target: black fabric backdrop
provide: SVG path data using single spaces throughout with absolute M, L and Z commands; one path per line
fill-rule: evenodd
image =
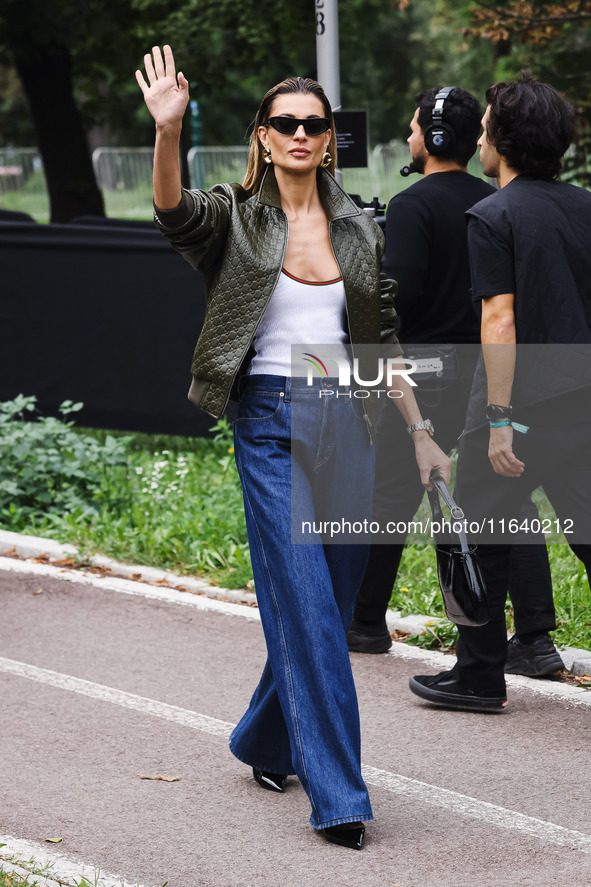
M 203 320 L 205 303 L 202 277 L 187 265 L 150 222 L 84 219 L 65 225 L 3 220 L 0 213 L 0 400 L 8 400 L 20 393 L 37 396 L 39 409 L 46 415 L 56 415 L 63 400 L 83 401 L 85 409 L 74 415 L 77 424 L 104 428 L 203 436 L 216 421 L 187 402 L 192 354 Z

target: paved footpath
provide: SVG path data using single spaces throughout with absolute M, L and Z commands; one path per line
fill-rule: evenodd
M 329 845 L 308 825 L 309 803 L 295 777 L 290 779 L 284 796 L 262 791 L 227 749 L 227 735 L 243 712 L 266 658 L 257 609 L 163 587 L 0 556 L 0 844 L 0 858 L 48 857 L 53 863 L 51 883 L 77 884 L 82 873 L 91 881 L 100 868 L 100 884 L 184 887 L 425 887 L 587 887 L 591 882 L 591 816 L 589 804 L 590 691 L 545 680 L 510 678 L 509 705 L 503 713 L 487 715 L 446 711 L 420 702 L 408 690 L 408 675 L 438 670 L 453 659 L 397 644 L 384 656 L 352 655 L 361 708 L 364 767 L 376 818 L 368 827 L 366 847 L 361 853 Z M 46 838 L 61 838 L 58 855 Z

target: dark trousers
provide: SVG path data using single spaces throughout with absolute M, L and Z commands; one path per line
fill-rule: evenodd
M 407 432 L 405 423 L 393 402 L 383 402 L 377 421 L 376 456 L 376 479 L 373 504 L 373 517 L 381 523 L 391 520 L 406 523 L 412 519 L 420 505 L 424 492 L 419 476 L 412 440 Z M 515 624 L 517 633 L 552 630 L 556 628 L 550 569 L 543 536 L 538 535 L 536 545 L 512 545 L 509 558 L 509 590 L 515 613 Z M 383 535 L 371 546 L 369 560 L 356 603 L 354 618 L 367 622 L 379 622 L 385 616 L 403 553 L 405 534 L 393 541 L 383 542 Z M 435 440 L 444 451 L 451 452 L 463 428 L 467 403 L 472 382 L 471 369 L 470 365 L 462 371 L 460 380 L 445 387 L 436 387 L 438 383 L 425 383 L 414 391 L 423 415 L 431 419 L 435 427 Z M 530 520 L 537 517 L 537 509 L 524 493 L 523 516 Z M 434 552 L 428 555 L 435 565 Z
M 492 521 L 497 530 L 498 544 L 479 544 L 479 559 L 489 598 L 489 624 L 476 628 L 458 626 L 460 637 L 457 646 L 457 665 L 453 668 L 460 682 L 473 689 L 504 691 L 504 667 L 506 656 L 506 638 L 504 608 L 509 587 L 512 548 L 508 543 L 512 535 L 498 533 L 499 526 L 508 526 L 511 520 L 520 520 L 521 503 L 539 486 L 543 487 L 561 523 L 573 532 L 564 534 L 573 551 L 584 564 L 589 577 L 591 566 L 591 464 L 588 457 L 591 444 L 591 418 L 568 425 L 563 417 L 545 407 L 522 413 L 518 419 L 531 427 L 527 435 L 514 434 L 514 452 L 525 464 L 524 474 L 518 478 L 506 478 L 495 474 L 488 460 L 488 427 L 467 435 L 460 441 L 455 497 L 472 521 Z
M 538 545 L 511 545 L 510 550 L 508 589 L 514 610 L 515 629 L 517 634 L 555 630 L 556 623 L 550 571 L 546 547 Z M 368 622 L 377 622 L 384 617 L 390 600 L 404 549 L 404 544 L 380 544 L 371 546 L 369 559 L 362 585 L 357 597 L 355 612 L 355 618 Z M 424 557 L 430 557 L 435 568 L 435 553 L 428 551 Z M 533 506 L 532 514 L 537 515 L 537 511 Z

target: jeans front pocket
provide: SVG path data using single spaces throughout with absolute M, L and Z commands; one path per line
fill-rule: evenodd
M 276 389 L 254 389 L 246 392 L 240 401 L 236 421 L 240 424 L 244 422 L 263 422 L 271 420 L 276 416 L 284 402 L 284 392 Z

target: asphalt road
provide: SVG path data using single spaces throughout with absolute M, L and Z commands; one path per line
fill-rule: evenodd
M 361 708 L 364 766 L 376 817 L 369 825 L 362 853 L 330 845 L 308 825 L 309 801 L 294 777 L 283 796 L 261 790 L 227 748 L 227 734 L 243 713 L 265 660 L 264 640 L 256 609 L 189 594 L 0 557 L 0 843 L 21 841 L 43 853 L 45 838 L 63 838 L 58 848 L 68 861 L 117 874 L 127 884 L 178 887 L 341 887 L 518 887 L 587 887 L 591 882 L 591 817 L 589 805 L 589 728 L 591 693 L 582 689 L 521 678 L 511 680 L 508 706 L 502 714 L 454 713 L 422 703 L 407 690 L 408 675 L 439 670 L 442 657 L 395 644 L 391 655 L 352 655 Z M 139 775 L 175 777 L 175 781 L 142 779 Z

